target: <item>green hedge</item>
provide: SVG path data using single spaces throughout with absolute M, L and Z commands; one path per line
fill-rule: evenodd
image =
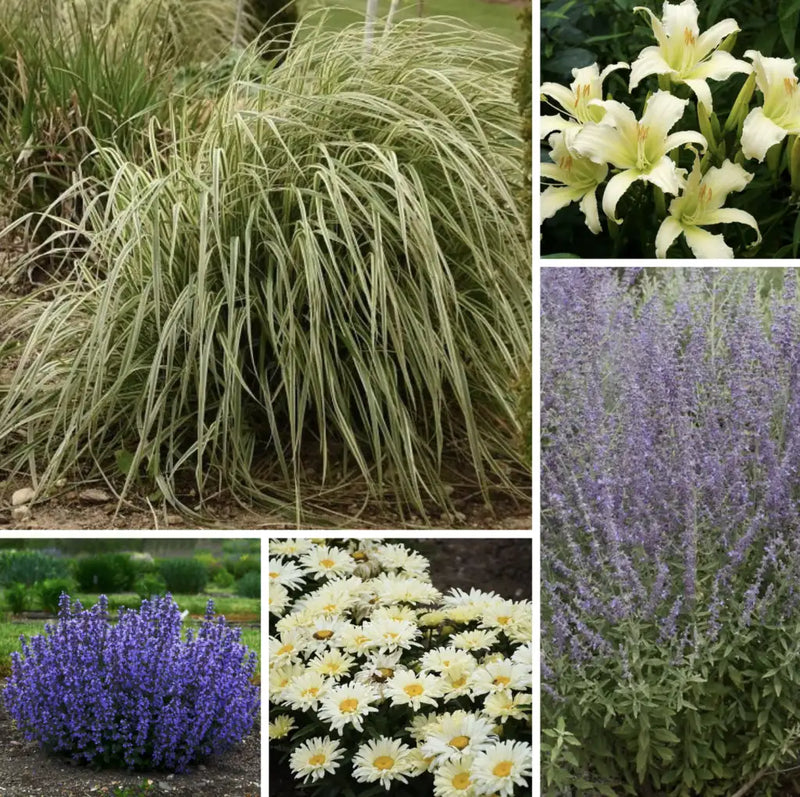
M 208 580 L 208 569 L 204 562 L 189 558 L 164 559 L 160 564 L 159 570 L 168 590 L 174 594 L 197 594 L 203 590 Z

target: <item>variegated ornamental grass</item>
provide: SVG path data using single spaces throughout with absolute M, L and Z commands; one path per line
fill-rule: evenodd
M 108 180 L 83 179 L 67 191 L 87 209 L 77 225 L 64 221 L 61 233 L 27 257 L 24 268 L 54 254 L 73 263 L 69 277 L 41 312 L 24 302 L 3 325 L 20 339 L 19 364 L 0 408 L 1 467 L 32 472 L 41 488 L 75 469 L 114 475 L 114 452 L 124 452 L 127 490 L 139 478 L 152 478 L 169 501 L 180 503 L 175 479 L 187 472 L 201 497 L 226 489 L 243 499 L 295 501 L 299 513 L 305 496 L 301 452 L 313 449 L 329 482 L 335 449 L 346 475 L 359 474 L 369 493 L 420 506 L 428 496 L 447 503 L 442 463 L 453 457 L 484 492 L 491 483 L 509 488 L 508 463 L 519 465 L 513 383 L 530 357 L 529 257 L 515 197 L 520 182 L 518 120 L 510 95 L 517 54 L 511 47 L 487 49 L 470 31 L 437 21 L 436 27 L 401 22 L 364 53 L 362 28 L 300 37 L 284 65 L 262 83 L 247 82 L 259 53 L 245 51 L 220 101 L 207 105 L 205 127 L 190 125 L 191 108 L 175 103 L 169 126 L 150 125 L 150 157 L 136 164 L 112 146 L 99 143 L 92 168 Z

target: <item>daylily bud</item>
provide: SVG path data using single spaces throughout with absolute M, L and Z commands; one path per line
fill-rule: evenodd
M 791 188 L 794 193 L 800 193 L 800 136 L 793 136 L 794 140 L 791 148 L 789 162 L 789 168 L 791 180 Z
M 777 174 L 783 152 L 783 146 L 781 141 L 779 143 L 772 145 L 768 150 L 766 154 L 766 160 L 770 173 L 774 175 Z
M 738 31 L 736 31 L 725 38 L 722 42 L 718 47 L 718 50 L 727 52 L 731 53 L 736 42 L 738 34 Z
M 755 89 L 756 81 L 756 75 L 753 71 L 748 77 L 738 95 L 727 118 L 724 128 L 724 132 L 727 133 L 737 129 L 743 122 L 749 110 L 749 104 L 751 100 Z
M 708 149 L 716 151 L 719 140 L 714 134 L 708 110 L 702 103 L 697 102 L 697 113 L 700 130 L 707 142 Z

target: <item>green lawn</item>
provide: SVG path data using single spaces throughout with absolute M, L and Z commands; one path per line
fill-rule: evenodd
M 490 30 L 495 33 L 506 36 L 517 44 L 523 44 L 524 38 L 517 17 L 519 7 L 502 3 L 490 3 L 483 0 L 423 0 L 423 16 L 448 16 L 459 17 L 477 28 Z M 338 28 L 363 20 L 366 6 L 366 0 L 306 0 L 300 6 L 305 13 L 320 8 L 332 8 L 328 16 L 327 27 Z M 406 19 L 417 16 L 417 0 L 402 0 L 396 19 Z M 391 0 L 379 0 L 379 14 L 384 15 L 388 12 Z

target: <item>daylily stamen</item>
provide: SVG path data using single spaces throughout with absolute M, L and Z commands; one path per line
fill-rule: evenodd
M 796 89 L 797 88 L 798 80 L 796 77 L 792 78 L 786 77 L 783 81 L 784 85 L 784 89 L 787 95 L 791 97 Z

